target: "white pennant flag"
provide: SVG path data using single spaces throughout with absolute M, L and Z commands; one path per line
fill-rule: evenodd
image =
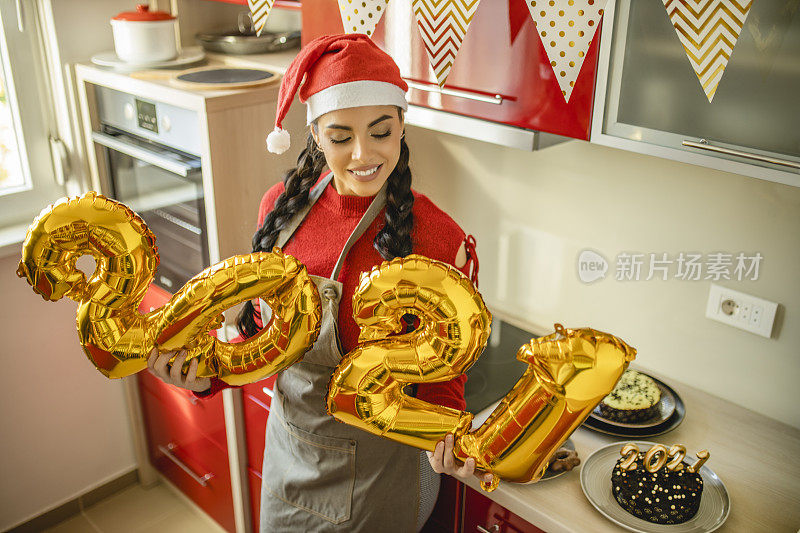
M 536 1 L 528 0 L 526 2 L 549 59 L 565 100 L 569 100 L 589 46 L 600 23 L 606 0 L 580 0 Z
M 709 101 L 711 103 L 750 9 L 753 0 L 663 0 L 666 10 L 694 70 Z
M 253 27 L 257 35 L 260 35 L 265 25 L 268 16 L 274 4 L 274 0 L 248 0 L 248 4 L 251 14 L 253 22 Z
M 389 0 L 338 0 L 338 3 L 343 26 L 345 33 L 362 33 L 372 37 L 376 26 L 384 13 Z

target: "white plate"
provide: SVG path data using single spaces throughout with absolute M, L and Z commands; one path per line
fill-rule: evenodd
M 115 51 L 102 52 L 92 56 L 91 62 L 97 65 L 114 68 L 115 70 L 127 72 L 144 69 L 148 69 L 169 68 L 188 65 L 204 59 L 205 53 L 203 49 L 199 46 L 184 48 L 177 58 L 171 60 L 145 63 L 132 63 L 121 60 L 117 55 Z
M 613 466 L 620 457 L 620 450 L 626 442 L 617 442 L 598 449 L 586 459 L 580 472 L 581 486 L 586 497 L 595 508 L 608 519 L 628 530 L 640 533 L 706 533 L 716 530 L 724 523 L 730 513 L 730 500 L 725 486 L 716 474 L 708 467 L 702 465 L 700 472 L 703 479 L 703 489 L 699 510 L 693 518 L 681 524 L 665 525 L 652 523 L 638 518 L 630 514 L 621 507 L 612 494 L 611 477 Z M 643 441 L 632 441 L 643 451 L 657 443 Z

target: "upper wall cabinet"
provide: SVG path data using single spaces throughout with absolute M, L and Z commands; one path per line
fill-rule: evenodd
M 602 30 L 607 38 L 601 43 L 595 111 L 591 138 L 594 142 L 800 187 L 800 39 L 800 14 L 797 0 L 754 1 L 711 103 L 708 100 L 661 1 L 608 0 Z M 703 14 L 703 20 L 710 20 L 709 14 Z
M 598 29 L 585 56 L 580 74 L 576 81 L 569 103 L 565 101 L 546 53 L 524 0 L 482 0 L 474 15 L 443 90 L 439 88 L 414 16 L 410 0 L 395 0 L 387 3 L 385 13 L 376 27 L 373 40 L 393 57 L 410 87 L 407 97 L 411 105 L 479 120 L 471 123 L 479 129 L 491 127 L 487 121 L 517 129 L 530 130 L 580 139 L 589 139 L 600 33 Z M 322 34 L 343 32 L 336 0 L 302 0 L 304 44 Z M 512 43 L 511 28 L 519 29 Z

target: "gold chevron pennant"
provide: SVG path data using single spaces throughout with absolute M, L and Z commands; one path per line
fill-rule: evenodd
M 389 0 L 338 0 L 338 3 L 343 26 L 345 33 L 362 33 L 372 37 L 376 26 L 383 15 Z
M 268 16 L 274 4 L 274 0 L 248 0 L 248 4 L 252 17 L 253 23 L 253 27 L 257 35 L 260 35 L 265 25 Z
M 753 0 L 662 0 L 672 23 L 709 102 L 713 100 L 716 91 L 750 9 Z
M 526 0 L 526 3 L 545 49 L 552 68 L 564 98 L 568 103 L 586 54 L 601 20 L 606 0 L 539 1 Z
M 427 51 L 428 57 L 440 87 L 443 87 L 454 62 L 480 0 L 412 0 L 412 5 L 419 30 Z

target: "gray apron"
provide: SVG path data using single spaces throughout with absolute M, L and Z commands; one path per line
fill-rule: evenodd
M 324 532 L 331 531 L 364 532 L 385 531 L 416 532 L 429 514 L 438 491 L 439 477 L 435 475 L 435 483 L 430 481 L 432 471 L 426 457 L 418 449 L 376 436 L 340 422 L 327 414 L 325 397 L 331 375 L 343 356 L 337 331 L 338 312 L 343 283 L 336 281 L 348 251 L 374 220 L 385 204 L 386 188 L 385 184 L 354 230 L 341 252 L 330 278 L 310 276 L 318 290 L 322 306 L 320 337 L 302 359 L 278 375 L 266 431 L 260 518 L 260 532 Z M 283 248 L 333 178 L 331 173 L 310 191 L 309 205 L 296 215 L 278 237 L 276 245 Z M 422 476 L 426 483 L 423 509 L 420 509 L 420 473 L 423 468 Z M 272 312 L 262 299 L 260 309 L 265 325 Z

